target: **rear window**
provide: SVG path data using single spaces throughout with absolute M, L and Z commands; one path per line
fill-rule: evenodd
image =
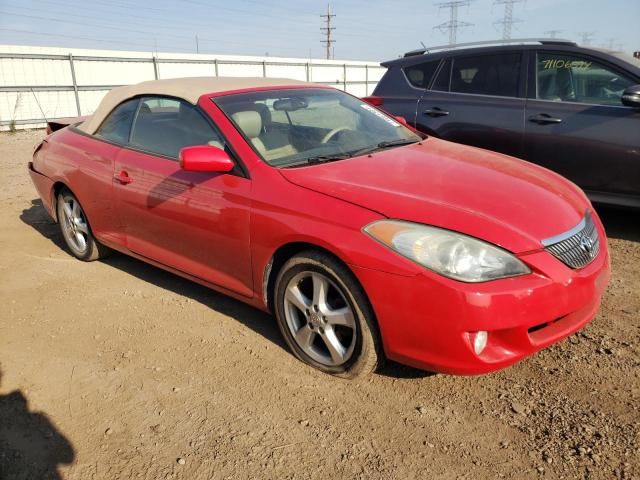
M 450 91 L 461 93 L 514 97 L 518 96 L 519 79 L 520 75 L 521 53 L 499 53 L 495 54 L 478 55 L 462 57 L 455 57 L 451 74 Z
M 417 88 L 427 89 L 439 64 L 439 60 L 424 63 L 407 67 L 404 68 L 404 72 L 411 85 Z
M 125 102 L 117 106 L 107 117 L 96 131 L 96 136 L 100 137 L 112 142 L 120 144 L 125 144 L 128 142 L 133 119 L 139 100 L 136 98 Z

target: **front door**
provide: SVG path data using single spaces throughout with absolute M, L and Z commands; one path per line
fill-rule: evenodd
M 620 100 L 624 89 L 640 81 L 601 60 L 580 54 L 540 50 L 532 61 L 535 77 L 534 84 L 535 90 L 526 104 L 525 152 L 526 159 L 562 174 L 600 200 L 599 195 L 640 195 L 640 110 L 624 106 Z
M 233 173 L 188 172 L 181 169 L 177 159 L 181 148 L 192 145 L 208 144 L 224 148 L 224 139 L 197 108 L 185 102 L 173 99 L 148 97 L 141 100 L 134 122 L 128 148 L 122 148 L 116 160 L 115 173 L 118 208 L 126 234 L 127 247 L 133 252 L 155 261 L 243 295 L 251 296 L 253 290 L 251 270 L 249 233 L 251 180 Z

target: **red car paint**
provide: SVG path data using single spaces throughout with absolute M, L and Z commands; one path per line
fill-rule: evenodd
M 269 311 L 267 291 L 271 262 L 278 249 L 303 242 L 331 252 L 347 264 L 361 283 L 375 311 L 387 357 L 427 370 L 461 374 L 478 374 L 502 368 L 576 331 L 594 317 L 609 279 L 609 258 L 604 230 L 585 195 L 572 183 L 545 169 L 492 152 L 429 138 L 420 143 L 342 161 L 284 170 L 271 167 L 262 161 L 212 100 L 213 95 L 203 95 L 198 106 L 210 116 L 242 162 L 249 176 L 181 170 L 179 163 L 116 146 L 68 128 L 53 132 L 36 152 L 29 172 L 46 209 L 55 219 L 54 196 L 56 185 L 66 185 L 81 202 L 96 237 L 104 244 Z M 494 243 L 516 254 L 533 271 L 529 275 L 473 284 L 448 279 L 405 259 L 361 232 L 364 225 L 383 218 L 397 218 L 451 229 Z M 587 210 L 591 212 L 600 234 L 601 248 L 598 258 L 582 269 L 572 270 L 544 250 L 540 241 L 576 226 Z M 488 329 L 491 340 L 480 356 L 474 354 L 469 332 Z

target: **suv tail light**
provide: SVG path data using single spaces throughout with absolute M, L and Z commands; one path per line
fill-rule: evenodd
M 383 105 L 384 101 L 382 97 L 376 96 L 366 96 L 368 97 L 363 97 L 362 100 L 374 106 L 379 107 Z

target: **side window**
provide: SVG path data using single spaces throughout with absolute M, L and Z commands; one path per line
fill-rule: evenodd
M 128 142 L 133 119 L 139 100 L 138 98 L 126 101 L 117 106 L 107 117 L 96 131 L 95 135 L 115 143 L 124 144 Z
M 438 60 L 406 67 L 403 69 L 407 78 L 411 85 L 417 88 L 426 89 L 429 85 L 440 61 Z
M 587 57 L 550 52 L 539 52 L 537 58 L 537 98 L 545 100 L 571 102 L 605 105 L 622 105 L 621 98 L 623 91 L 628 87 L 637 83 L 628 77 Z
M 498 53 L 454 58 L 451 79 L 451 92 L 499 96 L 517 97 L 519 84 L 521 60 L 521 53 Z
M 451 59 L 447 57 L 447 60 L 443 63 L 433 84 L 430 90 L 445 91 L 445 92 L 449 91 L 450 82 L 451 64 Z
M 146 97 L 141 100 L 135 120 L 131 136 L 130 144 L 143 150 L 153 153 L 177 159 L 180 150 L 185 147 L 196 145 L 211 145 L 220 148 L 224 148 L 224 143 L 221 136 L 217 132 L 194 106 L 186 102 L 173 99 L 158 97 Z

